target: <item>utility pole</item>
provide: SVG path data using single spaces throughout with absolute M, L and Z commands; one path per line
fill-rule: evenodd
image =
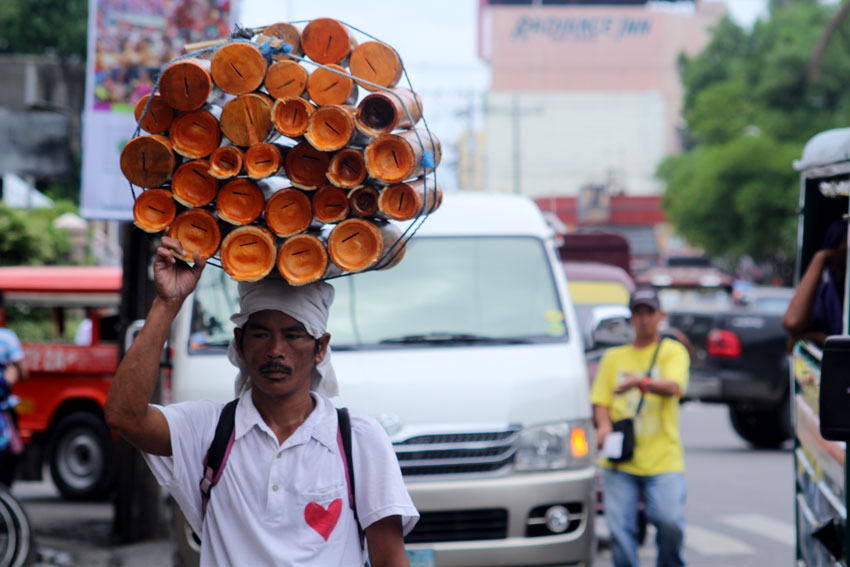
M 521 103 L 521 94 L 515 93 L 512 97 L 511 107 L 507 108 L 492 107 L 488 104 L 485 108 L 486 113 L 505 114 L 509 115 L 511 122 L 511 135 L 512 139 L 511 148 L 512 156 L 513 192 L 516 194 L 522 194 L 522 183 L 521 118 L 527 115 L 532 115 L 544 113 L 546 109 L 542 106 L 537 106 L 523 107 Z

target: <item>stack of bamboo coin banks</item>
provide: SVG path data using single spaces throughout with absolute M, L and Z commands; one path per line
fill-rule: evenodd
M 433 212 L 443 200 L 434 172 L 441 159 L 441 144 L 426 127 L 417 127 L 422 117 L 422 105 L 415 92 L 398 84 L 405 70 L 395 50 L 378 41 L 358 42 L 348 26 L 332 18 L 311 19 L 303 28 L 286 22 L 254 30 L 252 40 L 221 40 L 213 46 L 187 46 L 188 55 L 163 67 L 156 91 L 138 101 L 134 111 L 141 135 L 131 139 L 121 151 L 120 168 L 130 184 L 144 190 L 134 192 L 134 224 L 149 233 L 164 233 L 180 241 L 190 260 L 196 251 L 205 259 L 217 255 L 223 269 L 236 281 L 254 281 L 272 275 L 275 268 L 290 285 L 301 285 L 347 273 L 389 268 L 403 257 L 402 230 L 392 221 L 408 221 Z

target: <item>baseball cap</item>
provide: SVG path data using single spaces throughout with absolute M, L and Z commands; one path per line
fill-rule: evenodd
M 660 304 L 658 296 L 654 288 L 638 288 L 632 294 L 629 304 L 629 308 L 633 310 L 639 305 L 645 305 L 655 310 L 660 309 Z

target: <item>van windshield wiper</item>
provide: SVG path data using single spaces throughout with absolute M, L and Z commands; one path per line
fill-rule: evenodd
M 516 337 L 494 337 L 465 333 L 433 332 L 425 334 L 414 334 L 384 339 L 379 342 L 385 344 L 436 343 L 434 344 L 451 343 L 518 344 L 526 344 L 530 342 L 528 339 Z

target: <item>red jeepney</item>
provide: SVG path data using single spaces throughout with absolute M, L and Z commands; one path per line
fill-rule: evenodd
M 49 464 L 52 479 L 63 496 L 70 499 L 94 499 L 106 497 L 113 487 L 115 475 L 114 440 L 103 419 L 103 407 L 119 358 L 116 325 L 121 286 L 121 268 L 94 266 L 18 266 L 0 268 L 0 288 L 5 298 L 6 326 L 15 331 L 23 343 L 28 379 L 15 385 L 13 393 L 21 399 L 17 407 L 20 429 L 26 448 L 19 478 L 40 480 L 44 464 Z

